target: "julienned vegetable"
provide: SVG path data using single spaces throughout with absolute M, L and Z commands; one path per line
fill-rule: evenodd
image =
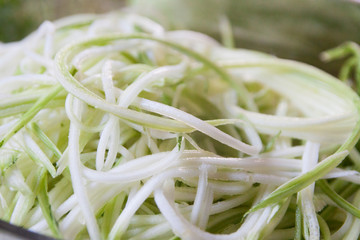
M 188 31 L 166 31 L 159 25 L 143 17 L 126 13 L 111 13 L 103 15 L 79 15 L 62 19 L 54 23 L 46 22 L 35 32 L 20 42 L 0 45 L 0 122 L 0 165 L 1 169 L 0 214 L 2 219 L 40 233 L 66 239 L 299 239 L 355 239 L 359 234 L 360 198 L 359 151 L 354 147 L 360 136 L 360 102 L 358 96 L 350 87 L 333 77 L 311 66 L 249 50 L 224 48 L 214 40 L 200 33 Z

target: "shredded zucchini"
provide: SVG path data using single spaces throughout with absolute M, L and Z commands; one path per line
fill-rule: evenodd
M 63 239 L 300 239 L 356 239 L 359 235 L 359 191 L 356 186 L 360 181 L 359 167 L 360 157 L 356 145 L 360 136 L 360 99 L 349 84 L 353 67 L 357 76 L 359 72 L 359 51 L 357 45 L 349 44 L 323 54 L 324 59 L 333 59 L 353 53 L 339 75 L 344 82 L 314 67 L 298 62 L 278 58 L 264 53 L 234 48 L 230 23 L 222 19 L 225 46 L 201 33 L 189 31 L 167 31 L 159 24 L 140 16 L 124 12 L 114 12 L 101 15 L 76 15 L 54 22 L 45 22 L 34 32 L 22 41 L 0 45 L 0 69 L 7 69 L 0 73 L 0 218 L 40 233 Z

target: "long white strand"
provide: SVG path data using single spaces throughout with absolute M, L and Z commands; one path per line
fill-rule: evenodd
M 154 193 L 155 201 L 161 212 L 170 224 L 173 232 L 178 236 L 183 239 L 211 240 L 231 240 L 240 239 L 244 238 L 246 233 L 239 229 L 239 230 L 233 233 L 229 234 L 214 234 L 206 232 L 195 226 L 186 220 L 186 218 L 175 208 L 173 203 L 170 203 L 166 197 L 161 189 L 157 189 Z M 256 222 L 251 222 L 252 225 Z
M 102 170 L 104 166 L 104 157 L 106 149 L 108 146 L 109 141 L 111 137 L 116 141 L 116 144 L 111 144 L 111 149 L 109 145 L 109 155 L 111 151 L 111 156 L 107 158 L 108 162 L 107 167 L 111 166 L 115 160 L 116 154 L 116 150 L 113 148 L 118 145 L 119 137 L 119 125 L 118 121 L 116 117 L 111 114 L 109 119 L 105 126 L 104 130 L 101 132 L 98 146 L 97 150 L 96 161 L 96 170 Z M 102 73 L 101 78 L 105 95 L 106 101 L 115 104 L 114 86 L 112 79 L 112 61 L 106 61 L 102 68 Z
M 107 139 L 106 144 L 110 141 L 108 153 L 104 166 L 104 170 L 109 170 L 115 161 L 119 146 L 122 147 L 120 144 L 120 125 L 117 117 L 111 115 L 108 123 L 109 129 L 111 132 Z M 107 101 L 111 103 L 116 103 L 114 88 L 112 76 L 114 67 L 122 69 L 124 68 L 124 64 L 112 61 L 107 61 L 104 65 L 102 71 L 102 81 L 105 94 Z M 101 163 L 97 169 L 101 169 Z M 102 139 L 100 139 L 99 146 L 101 143 Z M 98 155 L 97 157 L 97 165 L 98 163 Z M 103 157 L 104 152 L 101 152 Z
M 347 212 L 346 215 L 345 220 L 341 226 L 341 227 L 337 229 L 333 234 L 332 232 L 331 239 L 334 240 L 343 240 L 344 238 L 344 236 L 348 230 L 350 228 L 354 218 L 351 214 Z
M 206 201 L 205 197 L 207 196 L 207 192 L 209 191 L 208 178 L 208 170 L 209 166 L 205 165 L 202 165 L 199 167 L 200 171 L 199 180 L 198 180 L 196 196 L 194 202 L 190 218 L 191 223 L 195 225 L 199 226 L 200 222 L 200 218 L 203 213 L 202 213 L 204 202 Z
M 172 234 L 171 231 L 170 224 L 167 222 L 163 222 L 161 223 L 154 225 L 156 226 L 149 227 L 144 231 L 130 238 L 129 240 L 136 240 L 153 239 L 157 239 L 163 234 L 169 233 Z
M 118 45 L 112 45 L 100 47 L 97 47 L 89 48 L 83 51 L 78 54 L 73 58 L 72 63 L 76 68 L 81 70 L 85 61 L 90 58 L 104 55 L 118 51 L 120 51 L 131 48 L 137 45 L 131 42 L 126 42 L 128 43 L 123 42 L 122 44 Z
M 153 101 L 142 99 L 138 102 L 143 109 L 151 111 L 174 119 L 179 120 L 221 142 L 234 148 L 249 154 L 256 154 L 260 151 L 257 147 L 251 146 L 240 141 L 221 131 L 215 127 L 197 118 L 190 114 L 184 112 L 172 107 Z M 68 82 L 68 80 L 61 74 L 61 69 L 57 68 L 58 79 L 64 87 L 68 91 L 84 101 L 89 104 L 96 107 L 113 113 L 125 117 L 135 118 L 140 116 L 134 116 L 136 112 L 117 107 L 111 104 L 107 103 L 91 92 L 89 93 L 83 89 L 78 92 L 79 88 L 74 89 L 73 83 Z M 147 117 L 150 122 L 151 115 Z
M 130 14 L 124 19 L 126 20 L 132 25 L 139 25 L 149 32 L 154 36 L 161 37 L 163 37 L 165 33 L 165 29 L 159 24 L 153 21 L 148 18 L 138 15 L 134 14 Z
M 167 153 L 164 157 L 160 158 L 152 158 L 156 160 L 151 165 L 137 164 L 135 169 L 126 168 L 126 165 L 122 165 L 116 168 L 110 170 L 106 172 L 101 172 L 90 169 L 84 169 L 83 173 L 86 178 L 90 180 L 99 182 L 110 183 L 130 182 L 142 180 L 152 176 L 152 175 L 157 174 L 163 171 L 167 168 L 180 157 L 180 153 L 178 151 L 176 146 L 170 153 Z M 128 162 L 129 164 L 134 162 L 136 160 L 131 160 L 133 161 Z M 134 164 L 131 165 L 134 166 Z
M 115 117 L 114 117 L 116 122 L 114 124 L 112 133 L 110 136 L 110 140 L 109 138 L 110 143 L 108 143 L 108 153 L 105 162 L 104 166 L 104 170 L 108 170 L 112 167 L 115 162 L 117 154 L 119 150 L 119 144 L 121 147 L 120 142 L 120 125 L 117 118 Z
M 207 189 L 203 204 L 202 209 L 202 213 L 201 213 L 198 221 L 198 225 L 200 229 L 202 229 L 206 230 L 211 213 L 211 211 L 210 211 L 214 198 L 214 193 L 211 187 L 207 188 Z
M 351 240 L 355 238 L 358 238 L 360 233 L 360 219 L 356 217 L 353 216 L 353 220 L 354 219 L 349 230 L 346 234 L 344 238 L 344 240 Z M 358 190 L 355 195 L 353 202 L 353 203 L 355 206 L 355 207 L 359 208 L 360 204 L 360 191 Z
M 145 183 L 143 187 L 138 191 L 132 200 L 132 202 L 124 208 L 122 212 L 116 221 L 109 235 L 109 239 L 111 240 L 115 239 L 118 235 L 122 235 L 129 225 L 130 219 L 135 213 L 140 206 L 153 191 L 163 183 L 166 179 L 171 178 L 183 176 L 194 177 L 198 174 L 198 171 L 187 171 L 175 169 L 165 171 L 162 173 L 153 177 Z
M 29 134 L 24 133 L 23 138 L 24 136 L 24 143 L 26 146 L 24 147 L 26 147 L 35 154 L 39 161 L 40 162 L 36 164 L 41 164 L 51 175 L 54 179 L 56 176 L 56 169 L 55 169 L 47 155 L 46 155 L 38 145 L 32 138 Z
M 45 58 L 49 59 L 49 60 L 53 58 L 54 39 L 55 27 L 55 26 L 52 22 L 46 21 L 45 22 L 47 29 L 46 33 L 45 34 L 45 38 L 43 54 Z
M 241 224 L 240 230 L 246 233 L 247 233 L 247 238 L 251 239 L 255 239 L 258 238 L 257 234 L 258 234 L 270 214 L 272 206 L 267 207 L 259 210 L 250 214 L 249 215 L 245 220 L 242 225 Z M 276 188 L 272 185 L 264 184 L 265 185 L 261 185 L 260 190 L 253 204 L 260 202 L 262 198 L 263 199 L 275 189 Z
M 97 148 L 96 157 L 96 170 L 98 170 L 99 171 L 103 169 L 105 156 L 105 152 L 107 148 L 109 139 L 113 131 L 114 127 L 111 120 L 109 120 L 106 124 L 102 132 L 101 131 L 100 137 Z
M 107 126 L 104 124 L 100 124 L 96 126 L 88 126 L 84 125 L 81 121 L 76 115 L 72 106 L 74 103 L 74 98 L 76 98 L 72 95 L 68 95 L 66 98 L 65 105 L 66 113 L 69 120 L 78 128 L 83 131 L 88 132 L 99 132 L 105 128 L 103 127 Z
M 299 192 L 298 194 L 300 198 L 302 214 L 303 214 L 303 222 L 305 226 L 305 230 L 307 229 L 309 230 L 308 234 L 304 234 L 306 239 L 320 239 L 320 229 L 319 224 L 317 219 L 314 205 L 313 201 L 314 191 L 315 184 L 313 183 L 307 187 Z M 308 141 L 305 146 L 305 148 L 302 160 L 303 163 L 302 172 L 305 173 L 311 170 L 317 165 L 318 159 L 319 154 L 320 144 Z
M 127 108 L 136 98 L 141 91 L 155 81 L 158 81 L 165 77 L 172 78 L 181 78 L 183 75 L 186 67 L 183 63 L 178 65 L 170 66 L 165 66 L 157 68 L 149 72 L 150 73 L 143 74 L 124 90 L 120 96 L 119 100 L 119 107 Z
M 235 196 L 231 198 L 221 201 L 215 203 L 211 205 L 210 215 L 211 213 L 211 215 L 220 213 L 236 207 L 239 206 L 254 197 L 256 193 L 256 190 L 254 189 L 250 189 L 250 190 L 243 194 L 239 196 Z
M 218 141 L 240 151 L 244 152 L 251 155 L 257 154 L 261 150 L 256 146 L 252 146 L 240 141 L 225 133 L 213 126 L 207 123 L 192 115 L 173 107 L 164 104 L 144 99 L 137 101 L 143 109 L 147 110 L 181 121 L 194 128 L 204 133 Z
M 82 178 L 81 169 L 80 157 L 79 146 L 80 130 L 70 123 L 69 138 L 69 146 L 68 144 L 69 152 L 69 168 L 71 176 L 72 183 L 73 189 L 79 203 L 80 208 L 83 215 L 85 219 L 87 228 L 90 236 L 93 240 L 101 239 L 100 234 L 99 227 L 96 220 L 95 215 L 89 200 L 84 183 L 84 179 Z

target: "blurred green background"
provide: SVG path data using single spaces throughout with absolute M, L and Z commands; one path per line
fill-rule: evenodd
M 338 63 L 322 63 L 319 58 L 319 53 L 325 50 L 336 46 L 345 41 L 352 41 L 360 43 L 360 4 L 348 1 L 321 0 L 216 0 L 73 0 L 0 0 L 0 41 L 7 42 L 21 39 L 35 29 L 43 20 L 53 20 L 68 15 L 79 13 L 100 13 L 121 8 L 125 6 L 129 7 L 132 11 L 148 16 L 164 25 L 168 29 L 190 29 L 206 33 L 220 40 L 220 33 L 219 20 L 225 16 L 230 20 L 234 34 L 236 46 L 263 51 L 281 57 L 303 61 L 319 67 L 333 73 L 337 71 Z
M 125 0 L 45 0 L 0 0 L 0 42 L 7 42 L 19 40 L 23 38 L 38 27 L 44 20 L 54 20 L 68 15 L 82 13 L 101 13 L 123 7 L 125 4 Z
M 352 41 L 360 43 L 360 3 L 348 1 L 323 0 L 211 0 L 135 0 L 133 3 L 137 11 L 161 22 L 169 28 L 187 28 L 204 32 L 219 39 L 219 19 L 224 16 L 228 18 L 232 25 L 236 46 L 263 51 L 280 57 L 302 61 L 314 65 L 336 75 L 341 62 L 323 63 L 318 56 L 322 51 L 332 48 L 346 41 Z

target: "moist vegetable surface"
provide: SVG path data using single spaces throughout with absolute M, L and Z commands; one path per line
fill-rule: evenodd
M 100 15 L 77 15 L 51 22 L 44 22 L 37 30 L 22 41 L 0 45 L 0 164 L 1 174 L 0 197 L 0 218 L 36 232 L 64 239 L 302 239 L 357 239 L 360 229 L 360 205 L 359 176 L 360 155 L 355 146 L 360 136 L 359 97 L 348 85 L 312 66 L 254 51 L 224 47 L 212 38 L 197 32 L 183 30 L 167 31 L 160 25 L 144 17 L 124 12 L 116 12 Z

